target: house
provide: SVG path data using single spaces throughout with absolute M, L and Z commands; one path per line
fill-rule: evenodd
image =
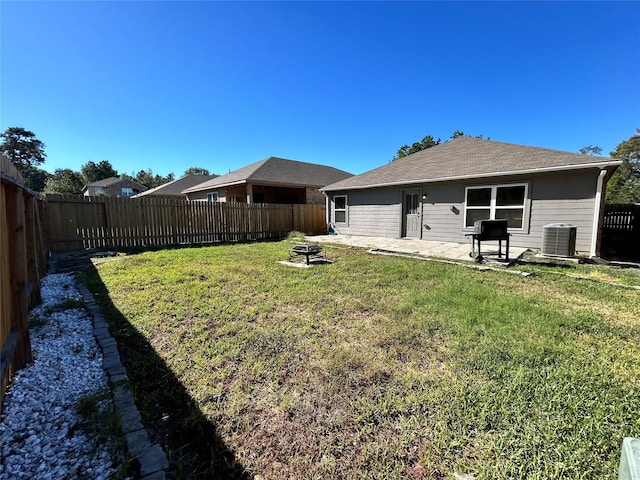
M 470 242 L 464 235 L 473 232 L 474 221 L 482 219 L 507 219 L 511 246 L 540 249 L 545 225 L 561 223 L 576 225 L 576 250 L 581 254 L 598 255 L 605 187 L 607 181 L 621 162 L 613 159 L 499 142 L 464 136 L 396 160 L 380 167 L 326 186 L 321 189 L 328 197 L 327 219 L 337 233 L 398 238 L 409 237 L 446 242 Z
M 325 197 L 318 189 L 323 186 L 340 181 L 352 176 L 352 174 L 332 167 L 274 157 L 270 157 L 184 190 L 189 200 L 202 201 L 261 203 L 316 204 L 325 204 Z
M 89 183 L 83 188 L 82 192 L 84 196 L 100 196 L 98 195 L 114 197 L 130 197 L 148 189 L 149 188 L 130 179 L 122 179 L 118 177 L 110 177 L 105 179 Z
M 134 195 L 133 198 L 139 198 L 144 197 L 148 198 L 152 197 L 159 198 L 187 198 L 185 194 L 181 192 L 186 189 L 200 184 L 217 177 L 217 175 L 209 175 L 189 174 L 159 186 Z

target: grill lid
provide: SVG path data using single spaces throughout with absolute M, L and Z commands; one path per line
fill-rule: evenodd
M 493 239 L 495 240 L 507 238 L 508 226 L 508 221 L 505 219 L 497 219 L 495 220 L 478 220 L 474 222 L 474 233 L 483 237 L 487 240 Z

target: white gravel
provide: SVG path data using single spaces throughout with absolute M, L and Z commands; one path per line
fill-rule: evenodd
M 73 278 L 67 274 L 53 274 L 43 278 L 41 287 L 43 303 L 31 311 L 31 340 L 34 357 L 34 363 L 18 371 L 6 395 L 0 423 L 0 480 L 27 479 L 55 479 L 78 478 L 105 479 L 115 473 L 112 457 L 106 444 L 88 436 L 81 427 L 82 418 L 75 409 L 80 399 L 109 388 L 102 364 L 102 354 L 93 335 L 92 319 L 84 309 L 75 309 L 53 312 L 46 310 L 66 299 L 81 299 Z M 99 408 L 114 408 L 108 395 L 108 399 L 99 403 Z

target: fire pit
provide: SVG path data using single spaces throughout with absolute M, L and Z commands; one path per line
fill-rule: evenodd
M 326 258 L 320 254 L 324 251 L 319 245 L 303 243 L 295 246 L 289 250 L 289 255 L 290 259 L 300 256 L 306 256 L 306 264 L 309 265 L 310 259 L 311 257 L 316 258 Z

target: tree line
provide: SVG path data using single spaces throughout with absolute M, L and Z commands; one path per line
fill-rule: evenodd
M 151 169 L 143 170 L 131 174 L 119 173 L 107 159 L 97 162 L 89 161 L 81 166 L 80 171 L 75 171 L 71 169 L 55 169 L 53 174 L 39 167 L 46 159 L 45 144 L 37 138 L 33 132 L 20 127 L 10 127 L 1 134 L 0 152 L 11 161 L 21 174 L 27 187 L 37 192 L 53 194 L 78 194 L 82 193 L 84 186 L 93 182 L 113 177 L 132 180 L 149 188 L 153 188 L 174 180 L 174 174 L 170 173 L 166 176 L 153 173 Z M 207 168 L 191 167 L 184 172 L 183 176 L 188 174 L 211 175 Z
M 640 128 L 628 139 L 623 141 L 608 155 L 612 158 L 623 161 L 607 184 L 605 201 L 610 204 L 621 204 L 640 203 Z M 393 161 L 406 156 L 432 147 L 441 144 L 441 138 L 436 139 L 430 135 L 426 135 L 423 139 L 410 145 L 403 145 L 396 153 L 392 160 Z M 589 155 L 599 155 L 602 151 L 602 147 L 590 145 L 580 149 L 577 153 Z M 456 130 L 451 136 L 451 140 L 461 136 L 467 136 L 460 130 Z M 481 134 L 474 138 L 482 138 Z
M 166 176 L 154 174 L 151 169 L 141 170 L 130 175 L 117 172 L 108 160 L 97 162 L 89 161 L 82 166 L 79 172 L 69 169 L 58 169 L 52 174 L 38 167 L 46 160 L 45 144 L 32 132 L 20 127 L 10 127 L 1 134 L 0 153 L 6 156 L 21 173 L 27 186 L 36 192 L 68 194 L 79 194 L 88 183 L 112 177 L 130 179 L 151 189 L 175 179 L 173 173 Z M 609 154 L 611 158 L 620 159 L 622 163 L 607 184 L 606 203 L 640 203 L 640 129 L 636 129 L 636 133 L 628 139 L 623 141 Z M 392 161 L 440 144 L 442 139 L 427 135 L 422 140 L 400 147 Z M 593 155 L 599 155 L 602 151 L 602 147 L 590 145 L 580 149 L 577 153 Z M 183 175 L 192 174 L 210 175 L 206 168 L 192 167 L 185 171 Z M 466 135 L 461 130 L 457 130 L 451 135 L 451 139 Z M 481 134 L 475 138 L 482 138 Z

